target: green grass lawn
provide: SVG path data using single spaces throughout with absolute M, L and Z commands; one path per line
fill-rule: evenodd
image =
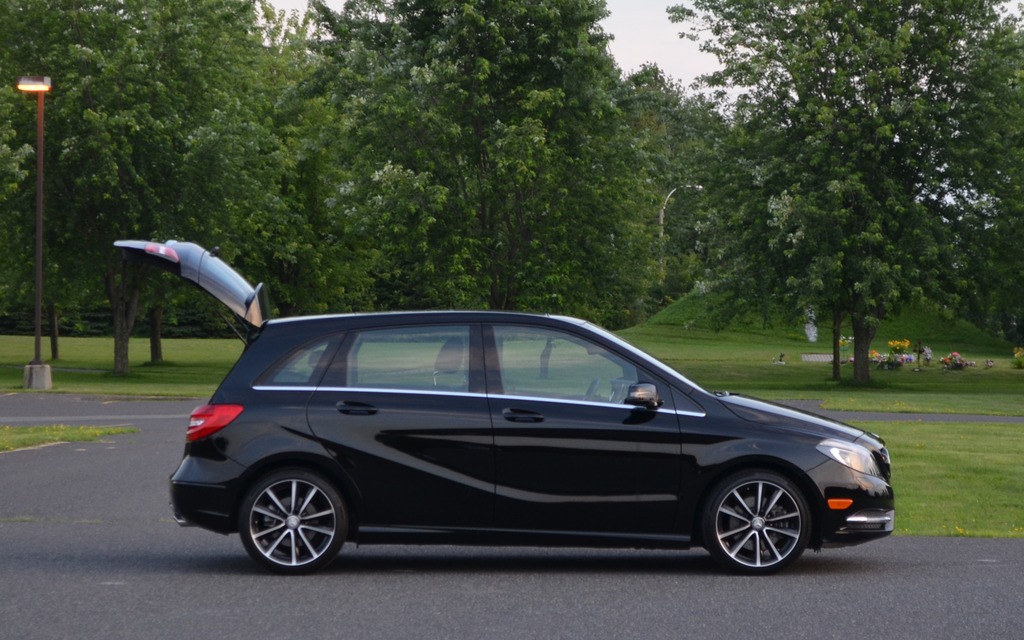
M 61 359 L 50 363 L 54 392 L 118 395 L 208 397 L 238 358 L 243 348 L 242 342 L 236 339 L 165 339 L 163 343 L 164 363 L 157 365 L 148 364 L 149 346 L 147 339 L 134 339 L 130 342 L 129 359 L 132 372 L 126 376 L 113 376 L 113 338 L 62 338 L 60 342 Z M 0 389 L 22 389 L 24 365 L 32 358 L 33 337 L 0 336 Z M 44 361 L 48 352 L 47 343 L 44 347 Z
M 887 422 L 883 423 L 857 423 L 859 427 L 878 433 L 886 442 L 893 460 L 892 484 L 896 492 L 897 506 L 896 534 L 977 537 L 1024 537 L 1024 501 L 1020 501 L 1020 491 L 1018 479 L 1020 463 L 1024 458 L 1024 427 L 1016 424 Z
M 108 435 L 117 435 L 137 432 L 137 429 L 125 427 L 73 427 L 62 425 L 52 425 L 48 426 L 40 426 L 20 427 L 0 426 L 0 452 L 57 443 L 72 442 L 90 442 L 99 440 Z

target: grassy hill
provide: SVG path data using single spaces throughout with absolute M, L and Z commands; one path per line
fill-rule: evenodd
M 747 312 L 739 314 L 724 321 L 710 310 L 714 307 L 708 297 L 694 294 L 681 299 L 658 313 L 642 326 L 634 329 L 643 332 L 644 328 L 671 327 L 681 330 L 721 334 L 722 339 L 743 341 L 743 335 L 782 340 L 795 344 L 802 344 L 805 351 L 831 352 L 830 325 L 818 323 L 818 342 L 808 343 L 803 319 L 796 320 L 777 310 L 762 314 Z M 911 307 L 899 316 L 882 321 L 872 346 L 879 351 L 886 351 L 886 341 L 894 339 L 908 339 L 913 343 L 919 340 L 930 346 L 937 355 L 955 351 L 970 351 L 990 357 L 1003 357 L 1012 352 L 1013 345 L 982 330 L 969 322 L 953 318 L 941 310 L 924 306 Z M 843 335 L 852 335 L 852 328 L 847 320 Z
M 962 321 L 956 321 L 926 308 L 914 309 L 881 324 L 872 348 L 885 353 L 888 339 L 920 340 L 932 348 L 936 361 L 918 371 L 909 366 L 896 371 L 872 370 L 872 384 L 866 388 L 853 385 L 850 365 L 843 365 L 840 383 L 832 379 L 832 365 L 827 362 L 804 362 L 801 354 L 831 354 L 830 329 L 819 327 L 819 341 L 809 343 L 801 320 L 786 319 L 782 313 L 769 314 L 770 327 L 756 314 L 747 314 L 722 324 L 709 311 L 708 301 L 693 295 L 670 306 L 644 324 L 621 332 L 622 336 L 655 355 L 703 387 L 734 391 L 767 398 L 821 400 L 827 408 L 916 412 L 968 413 L 1024 415 L 1024 371 L 1011 367 L 1014 346 Z M 955 350 L 979 365 L 963 371 L 945 371 L 937 359 Z M 771 363 L 784 353 L 784 367 Z M 995 361 L 991 369 L 984 367 L 987 359 Z

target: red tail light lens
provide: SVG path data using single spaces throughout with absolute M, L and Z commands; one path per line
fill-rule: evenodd
M 145 246 L 146 253 L 152 255 L 162 257 L 174 263 L 179 263 L 180 259 L 176 251 L 168 246 L 154 243 L 150 243 Z
M 243 412 L 244 407 L 240 405 L 226 404 L 210 404 L 196 408 L 191 414 L 186 437 L 186 441 L 191 442 L 209 436 L 228 425 Z

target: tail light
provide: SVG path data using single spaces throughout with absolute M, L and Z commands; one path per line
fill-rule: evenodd
M 191 414 L 185 440 L 190 442 L 207 437 L 227 426 L 243 412 L 244 407 L 240 405 L 226 404 L 209 404 L 196 408 Z

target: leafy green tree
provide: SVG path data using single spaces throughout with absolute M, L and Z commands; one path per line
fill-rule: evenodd
M 944 299 L 949 310 L 1018 344 L 1024 344 L 1024 304 L 1019 291 L 1019 275 L 1024 269 L 1024 252 L 1020 241 L 1024 231 L 1024 134 L 1024 35 L 1019 30 L 988 51 L 986 83 L 979 82 L 970 87 L 975 106 L 965 127 L 972 142 L 958 148 L 957 168 L 975 185 L 975 190 L 958 194 L 959 215 L 950 222 L 954 230 L 953 243 L 943 255 L 950 277 L 950 295 Z
M 665 75 L 656 65 L 646 65 L 627 77 L 617 103 L 625 114 L 634 139 L 632 146 L 643 157 L 648 170 L 643 177 L 646 183 L 654 188 L 657 199 L 645 207 L 657 211 L 657 248 L 658 276 L 650 292 L 651 309 L 656 310 L 689 292 L 707 277 L 707 244 L 703 236 L 706 223 L 705 185 L 712 179 L 713 157 L 727 128 L 711 99 L 701 94 L 688 95 L 678 82 Z
M 27 160 L 32 151 L 28 144 L 19 145 L 14 125 L 16 119 L 12 116 L 18 109 L 18 102 L 28 102 L 13 87 L 13 78 L 12 85 L 0 88 L 0 210 L 5 220 L 11 220 L 14 216 L 7 201 L 17 193 L 20 185 L 27 175 Z M 12 284 L 22 280 L 18 263 L 24 259 L 17 251 L 9 250 L 0 253 L 0 309 L 6 307 L 8 302 L 16 297 L 18 288 Z M 14 232 L 14 225 L 8 224 L 0 225 L 0 242 L 7 247 L 24 246 Z M 22 108 L 34 112 L 35 102 L 33 99 L 31 106 Z M 26 126 L 34 133 L 35 128 Z M 6 69 L 0 65 L 0 70 Z
M 264 50 L 252 3 L 244 0 L 185 0 L 169 3 L 152 0 L 99 0 L 85 4 L 63 0 L 43 0 L 33 3 L 3 4 L 0 27 L 5 47 L 0 68 L 33 68 L 53 77 L 54 86 L 47 111 L 47 211 L 47 257 L 69 281 L 68 295 L 77 290 L 84 297 L 107 296 L 113 313 L 115 333 L 114 371 L 128 372 L 127 344 L 139 307 L 146 271 L 125 267 L 111 244 L 115 239 L 185 237 L 199 241 L 220 237 L 233 214 L 259 199 L 248 166 L 261 166 L 261 140 L 250 125 L 253 120 L 246 97 L 255 75 L 251 67 Z
M 763 267 L 757 280 L 767 295 L 784 289 L 796 309 L 814 308 L 832 319 L 835 339 L 844 317 L 851 321 L 855 340 L 855 380 L 862 383 L 870 380 L 869 350 L 878 321 L 907 301 L 939 291 L 959 266 L 949 262 L 965 203 L 982 199 L 981 183 L 963 163 L 966 148 L 976 148 L 978 91 L 986 91 L 988 106 L 998 108 L 1012 97 L 991 64 L 1008 45 L 1015 28 L 1012 21 L 998 13 L 998 1 L 983 0 L 967 3 L 951 0 L 901 1 L 695 0 L 692 5 L 669 8 L 674 20 L 688 22 L 709 36 L 702 47 L 717 56 L 723 68 L 707 77 L 709 85 L 736 90 L 734 148 L 738 154 L 734 165 L 750 178 L 750 199 L 734 217 L 748 232 L 727 241 L 746 264 L 734 270 L 751 276 L 753 263 Z
M 340 161 L 351 172 L 342 196 L 347 209 L 373 244 L 377 304 L 382 307 L 479 307 L 579 313 L 618 326 L 634 318 L 652 271 L 652 225 L 656 188 L 644 183 L 647 165 L 631 144 L 635 139 L 614 100 L 621 82 L 598 22 L 605 14 L 603 4 L 582 0 L 490 0 L 468 3 L 445 0 L 355 0 L 337 15 L 321 6 L 322 52 L 334 62 L 325 69 L 326 82 L 345 129 Z
M 264 197 L 234 217 L 231 233 L 239 246 L 247 248 L 236 260 L 244 272 L 266 283 L 280 316 L 359 310 L 372 305 L 372 295 L 368 272 L 366 243 L 347 215 L 338 196 L 348 179 L 346 170 L 337 160 L 337 149 L 344 145 L 344 133 L 338 110 L 332 107 L 321 89 L 322 80 L 315 75 L 323 61 L 310 50 L 310 24 L 307 17 L 274 13 L 269 4 L 264 4 L 263 39 L 267 55 L 261 56 L 250 102 L 257 114 L 267 142 L 261 171 L 252 175 L 260 182 L 251 189 Z

